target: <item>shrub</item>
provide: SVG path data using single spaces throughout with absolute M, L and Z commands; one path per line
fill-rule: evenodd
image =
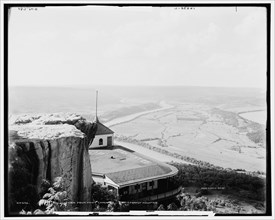
M 99 184 L 93 184 L 92 189 L 92 201 L 96 201 L 103 202 L 113 201 L 117 199 L 115 192 L 109 190 L 105 187 L 103 187 Z
M 45 193 L 43 197 L 39 202 L 39 206 L 44 207 L 45 207 L 45 213 L 47 214 L 51 214 L 55 211 L 68 211 L 68 200 L 67 193 L 64 189 L 64 181 L 63 183 L 62 177 L 56 177 L 54 182 L 53 185 L 48 188 L 47 193 Z
M 239 173 L 233 170 L 218 169 L 214 167 L 212 168 L 187 164 L 171 163 L 173 166 L 177 167 L 179 171 L 177 175 L 174 177 L 174 181 L 184 187 L 190 186 L 203 187 L 220 187 L 223 192 L 234 193 L 248 199 L 253 199 L 261 201 L 265 200 L 265 179 L 255 176 L 249 175 L 245 173 Z M 204 194 L 210 192 L 202 189 L 201 194 L 196 195 L 199 197 Z

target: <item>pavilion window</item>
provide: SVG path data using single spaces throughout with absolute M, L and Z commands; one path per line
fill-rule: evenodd
M 148 184 L 144 183 L 142 185 L 142 190 L 146 190 L 147 189 L 147 185 Z
M 103 139 L 101 137 L 99 140 L 99 145 L 103 145 Z

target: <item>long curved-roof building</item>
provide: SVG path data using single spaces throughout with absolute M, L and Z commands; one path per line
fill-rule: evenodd
M 115 191 L 119 197 L 120 200 L 143 200 L 152 201 L 166 198 L 176 194 L 181 190 L 174 183 L 172 179 L 178 172 L 177 168 L 168 164 L 166 164 L 151 158 L 140 154 L 127 148 L 126 146 L 113 145 L 113 140 L 106 145 L 98 145 L 100 142 L 100 138 L 104 138 L 108 139 L 109 135 L 113 139 L 113 132 L 109 129 L 101 129 L 101 132 L 96 135 L 94 140 L 96 143 L 92 144 L 89 150 L 89 152 L 92 170 L 92 175 L 95 182 L 99 183 L 111 190 Z M 102 125 L 97 119 L 95 123 L 99 123 Z M 102 131 L 105 130 L 106 134 Z

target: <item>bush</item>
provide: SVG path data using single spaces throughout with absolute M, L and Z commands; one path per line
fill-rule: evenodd
M 229 171 L 230 170 L 212 168 L 192 165 L 188 164 L 174 163 L 170 164 L 178 168 L 179 172 L 174 178 L 174 182 L 185 187 L 191 186 L 202 187 L 211 187 L 218 188 L 222 189 L 222 192 L 226 192 L 238 195 L 240 195 L 244 198 L 253 199 L 260 201 L 264 201 L 265 197 L 265 179 L 255 176 L 249 175 L 245 173 L 239 173 L 233 170 Z M 210 192 L 206 190 L 201 190 L 201 194 L 196 195 L 199 197 L 204 194 Z
M 55 181 L 52 186 L 49 187 L 47 191 L 44 195 L 42 199 L 40 200 L 38 204 L 43 208 L 45 208 L 45 213 L 47 214 L 51 214 L 55 211 L 69 211 L 68 202 L 67 192 L 64 189 L 64 183 L 61 177 L 57 177 L 56 179 L 55 177 Z
M 39 200 L 39 196 L 37 192 L 37 188 L 33 181 L 34 177 L 32 173 L 26 165 L 26 161 L 17 155 L 22 153 L 20 148 L 9 147 L 9 162 L 10 160 L 9 169 L 9 196 L 8 201 L 9 199 L 9 208 L 10 212 L 14 212 L 18 213 L 22 208 L 28 212 L 34 210 L 38 207 L 37 203 Z
M 92 187 L 92 201 L 96 201 L 103 202 L 113 201 L 117 199 L 116 193 L 109 190 L 105 187 L 103 187 L 99 184 L 95 184 L 95 182 Z
M 175 203 L 171 203 L 167 206 L 167 210 L 171 211 L 174 210 L 178 210 L 178 208 Z

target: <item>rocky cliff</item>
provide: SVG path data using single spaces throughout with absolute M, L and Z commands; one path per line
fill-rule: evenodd
M 64 188 L 67 192 L 69 201 L 76 203 L 90 201 L 91 197 L 91 188 L 92 184 L 91 167 L 88 150 L 89 143 L 93 140 L 96 129 L 95 124 L 88 122 L 80 116 L 75 114 L 60 114 L 36 115 L 23 115 L 11 117 L 9 121 L 9 184 L 9 188 L 12 199 L 11 204 L 18 208 L 18 204 L 33 203 L 30 200 L 31 194 L 40 194 L 42 181 L 45 179 L 52 181 L 57 177 L 62 177 L 64 184 Z M 39 197 L 34 195 L 34 201 Z M 23 191 L 18 194 L 17 190 Z

